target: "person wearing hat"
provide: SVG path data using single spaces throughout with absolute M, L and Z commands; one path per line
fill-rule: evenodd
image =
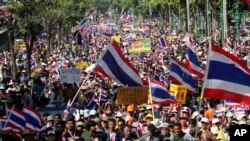
M 76 122 L 76 130 L 80 132 L 78 133 L 81 133 L 81 135 L 85 126 L 85 123 L 82 121 L 80 120 Z
M 156 125 L 150 124 L 147 126 L 148 132 L 149 133 L 146 133 L 138 139 L 140 140 L 138 141 L 148 141 L 146 140 L 155 141 L 161 141 L 162 140 L 162 136 L 161 135 L 157 133 L 157 128 L 154 126 Z
M 147 126 L 148 125 L 153 121 L 153 115 L 149 113 L 150 114 L 147 114 L 145 118 L 146 122 Z
M 56 141 L 56 135 L 54 130 L 49 130 L 46 135 L 45 138 L 47 141 Z
M 47 128 L 54 128 L 54 120 L 53 115 L 49 115 L 47 118 Z
M 27 74 L 26 70 L 22 70 L 21 76 L 19 78 L 19 82 L 22 83 L 27 83 L 29 80 L 29 76 Z
M 163 140 L 168 140 L 173 141 L 174 140 L 174 136 L 170 133 L 170 130 L 168 126 L 168 123 L 162 123 L 160 126 L 160 132 L 162 136 Z
M 200 122 L 201 122 L 201 130 L 200 128 L 201 133 L 199 137 L 199 138 L 203 140 L 207 140 L 211 139 L 212 135 L 212 134 L 209 130 L 209 122 L 208 118 L 204 118 L 206 117 L 202 118 Z

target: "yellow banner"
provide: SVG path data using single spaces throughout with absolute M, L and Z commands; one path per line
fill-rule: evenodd
M 146 52 L 150 52 L 151 50 L 151 46 L 152 48 L 151 43 L 151 39 L 149 38 L 144 38 L 140 39 L 137 39 L 137 41 L 133 42 L 132 43 L 128 50 L 130 54 L 131 53 Z
M 116 104 L 120 105 L 125 104 L 123 105 L 132 104 L 139 105 L 147 102 L 148 98 L 148 92 L 149 88 L 147 87 L 127 87 L 123 88 L 119 88 L 118 90 L 118 94 L 117 97 Z
M 80 61 L 82 62 L 78 62 L 75 64 L 76 68 L 80 69 L 88 67 L 88 65 L 87 61 Z
M 172 36 L 166 36 L 166 40 L 176 40 L 178 37 L 179 36 L 175 36 L 171 35 Z
M 120 36 L 111 36 L 111 39 L 116 41 L 116 42 L 120 43 Z
M 170 87 L 170 91 L 173 92 L 174 92 L 176 99 L 179 104 L 185 104 L 186 102 L 187 87 L 183 85 L 181 85 L 171 84 Z

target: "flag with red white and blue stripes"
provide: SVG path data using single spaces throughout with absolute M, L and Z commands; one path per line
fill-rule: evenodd
M 152 96 L 152 100 L 153 104 L 157 104 L 161 105 L 166 104 L 175 103 L 177 102 L 175 96 L 172 96 L 174 95 L 170 93 L 164 85 L 164 84 L 158 81 L 154 80 L 150 80 L 150 85 L 149 83 L 150 89 L 150 91 Z

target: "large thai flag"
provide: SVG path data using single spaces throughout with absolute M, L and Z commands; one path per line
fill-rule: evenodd
M 250 105 L 250 70 L 244 62 L 239 59 L 235 56 L 225 51 L 214 45 L 213 46 L 212 44 L 210 53 L 208 58 L 208 62 L 207 75 L 204 82 L 204 92 L 203 96 L 206 98 L 214 98 L 223 99 L 243 104 Z
M 40 114 L 39 113 L 39 112 L 33 109 L 29 106 L 25 104 L 23 108 L 23 112 L 26 122 L 26 128 L 30 131 L 34 133 L 36 133 L 46 129 L 46 125 L 43 121 Z
M 118 43 L 113 40 L 108 46 L 96 64 L 97 64 L 95 70 L 99 72 L 113 80 L 118 84 L 122 86 L 142 86 L 143 84 L 143 82 L 138 73 L 135 69 L 124 56 L 118 44 Z
M 189 47 L 187 47 L 187 55 L 186 64 L 190 71 L 193 76 L 198 76 L 199 78 L 203 78 L 204 76 L 204 72 L 203 68 L 202 68 L 197 56 L 195 52 Z
M 17 132 L 21 132 L 20 133 L 24 131 L 25 131 L 26 126 L 26 122 L 25 118 L 23 114 L 24 113 L 14 108 L 11 109 L 7 108 L 7 122 L 8 126 L 13 127 L 13 129 L 16 129 L 13 131 Z
M 191 73 L 187 67 L 181 62 L 174 58 L 171 58 L 171 67 L 169 77 L 168 79 L 172 81 L 173 84 L 184 85 L 186 86 L 189 91 L 194 91 L 195 89 L 195 85 L 194 80 L 191 74 Z
M 150 80 L 150 85 L 149 83 L 150 89 L 150 91 L 152 96 L 152 100 L 153 104 L 158 104 L 162 105 L 165 104 L 176 103 L 176 98 L 169 92 L 168 92 L 166 87 L 164 87 L 164 84 L 158 81 L 154 80 Z

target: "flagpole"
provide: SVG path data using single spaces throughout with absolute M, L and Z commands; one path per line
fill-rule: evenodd
M 71 102 L 71 106 L 73 104 L 76 98 L 81 90 L 81 89 L 88 79 L 90 75 L 92 72 L 93 71 L 89 71 L 86 77 L 83 81 L 78 90 Z
M 148 76 L 149 89 L 149 91 L 151 98 L 152 110 L 153 120 L 155 120 L 154 107 L 153 109 L 154 106 L 153 102 L 152 98 L 153 100 L 151 90 L 150 78 Z
M 208 74 L 209 60 L 208 60 L 210 53 L 211 47 L 212 43 L 211 45 L 211 40 L 209 40 L 209 46 L 207 56 L 207 61 L 206 66 L 207 64 L 204 77 L 204 78 L 201 94 L 201 96 L 198 108 L 198 112 L 199 114 L 201 109 L 202 103 L 202 102 L 204 94 L 204 90 L 205 86 L 204 83 L 206 80 Z M 198 122 L 199 122 L 198 118 L 196 118 L 197 121 L 196 126 L 195 139 L 197 138 L 198 132 L 197 134 L 198 130 Z

